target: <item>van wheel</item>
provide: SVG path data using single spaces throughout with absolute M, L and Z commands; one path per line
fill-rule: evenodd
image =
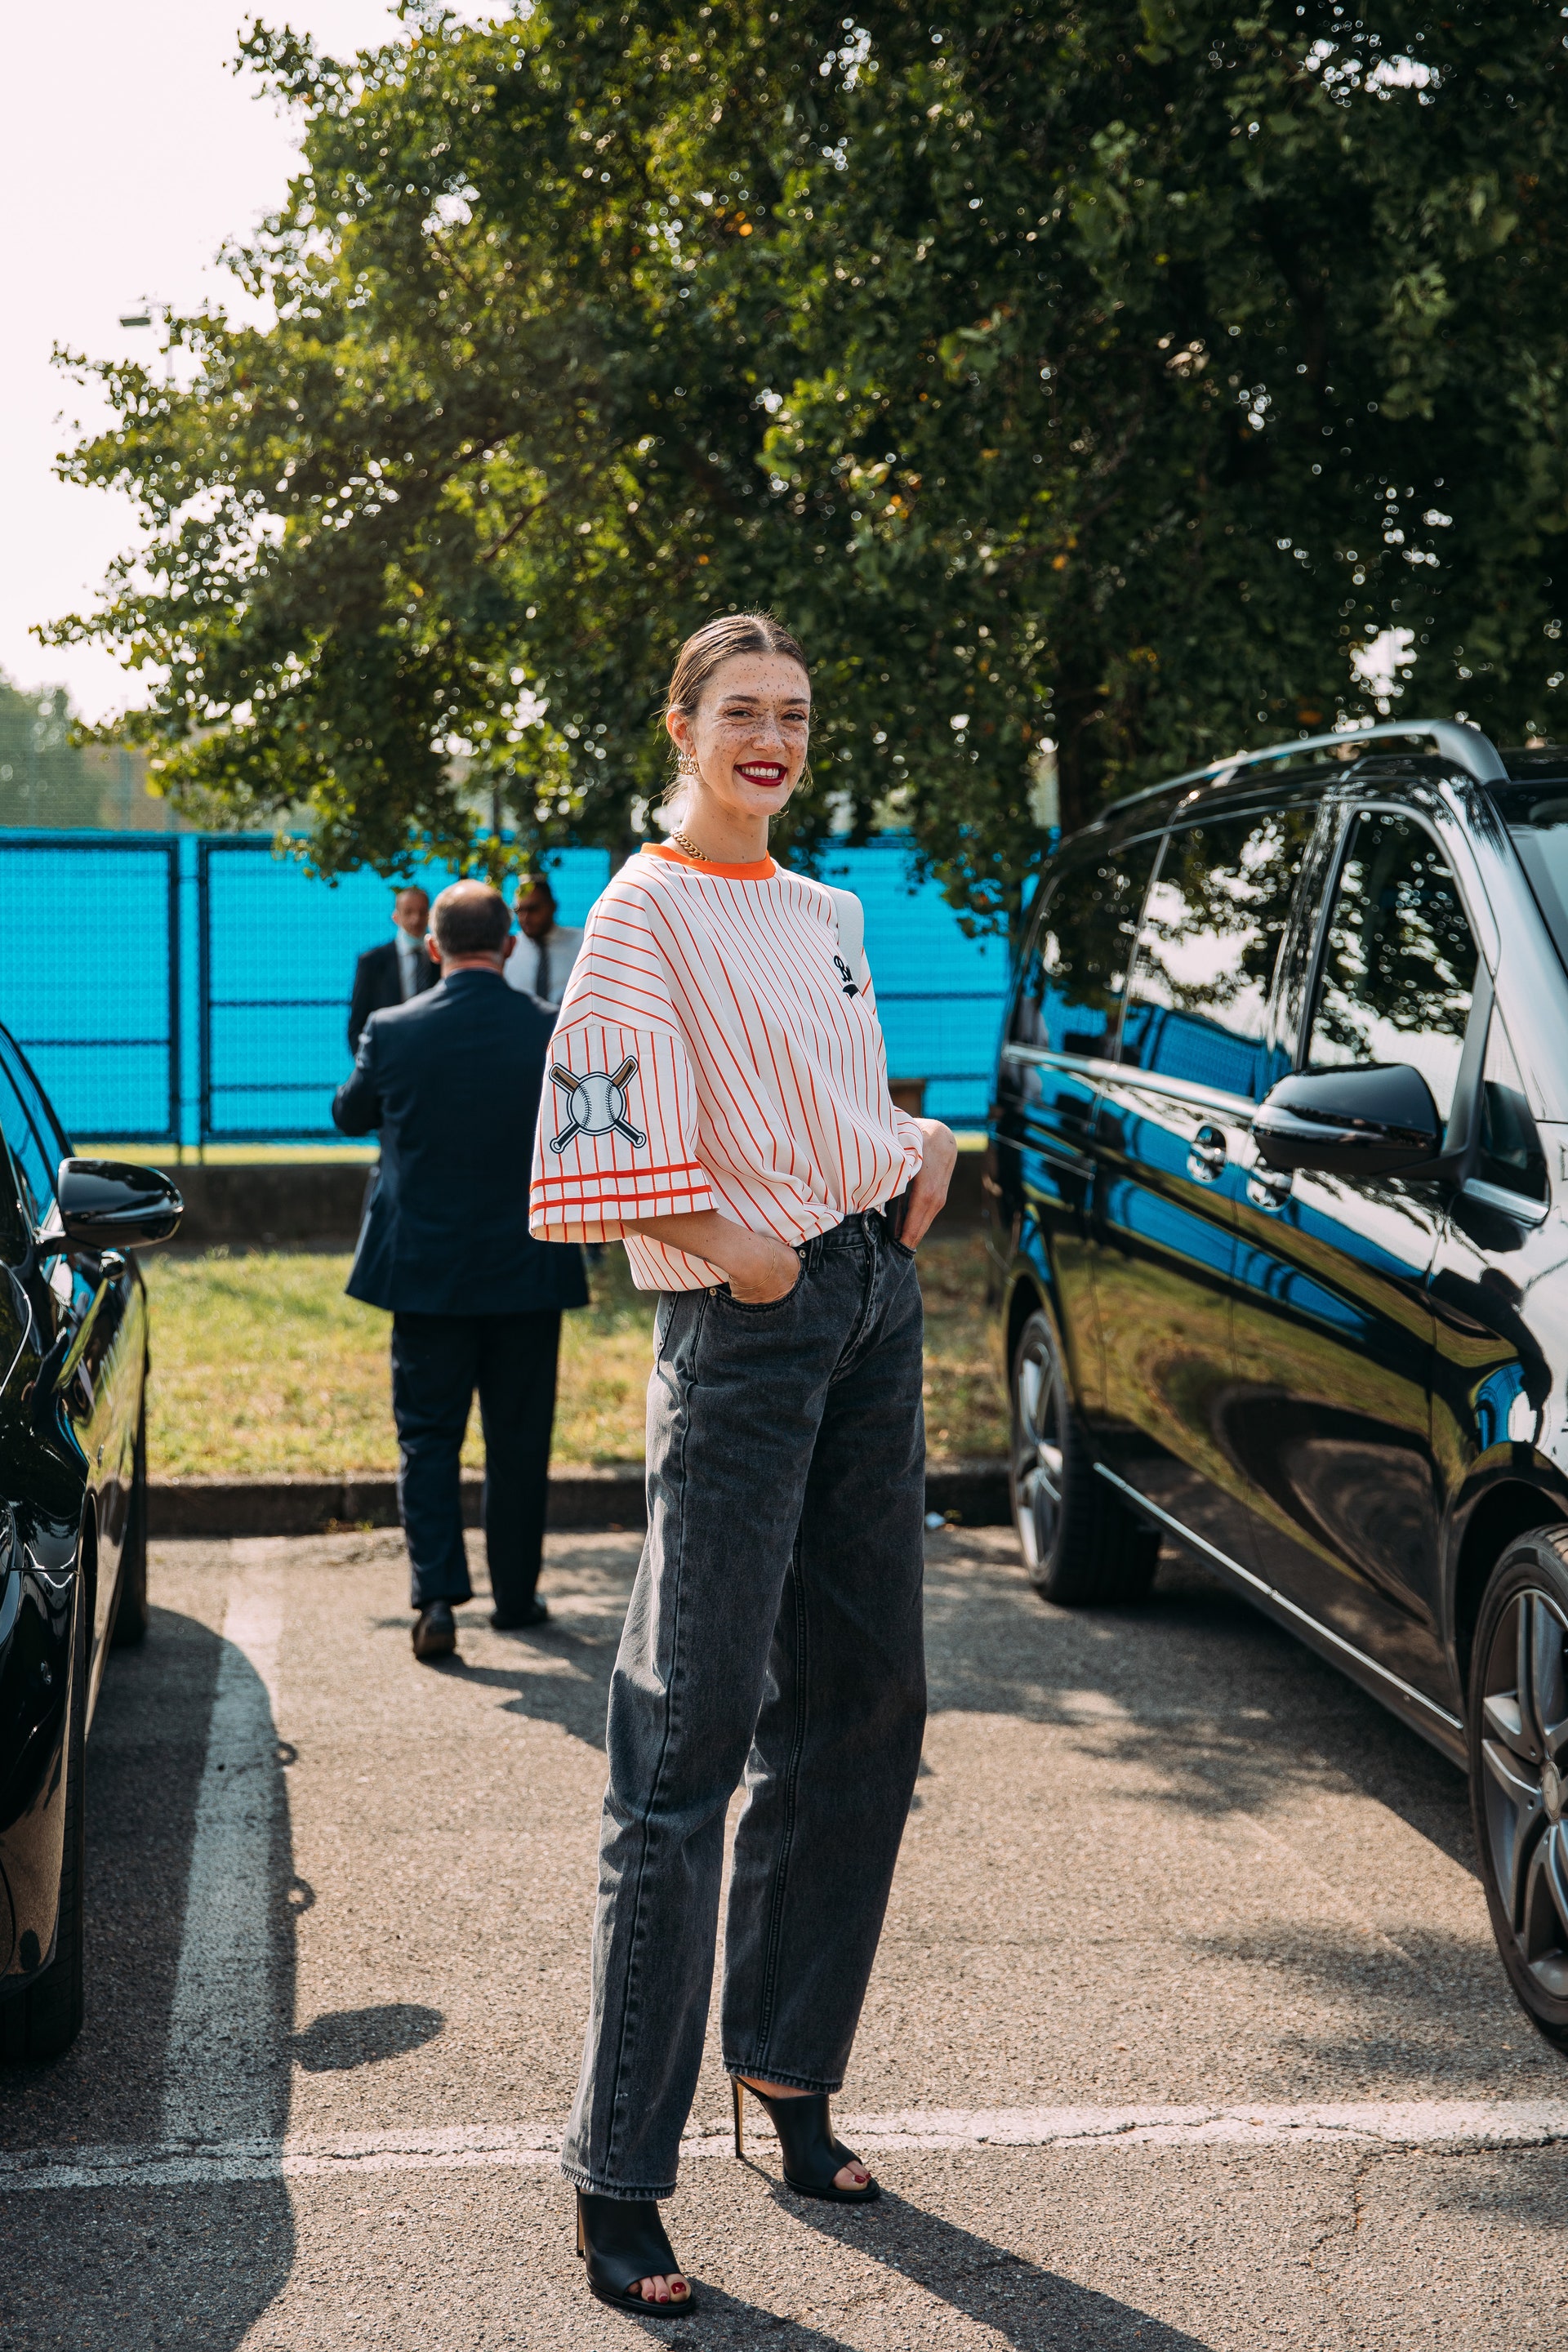
M 76 1596 L 69 1718 L 66 1735 L 66 1778 L 64 1837 L 55 1957 L 26 1991 L 0 2003 L 0 2061 L 17 2064 L 59 2057 L 76 2039 L 84 2018 L 85 1752 L 88 1669 L 88 1594 L 83 1581 Z
M 1065 1605 L 1135 1601 L 1147 1594 L 1156 1569 L 1160 1538 L 1135 1517 L 1093 1472 L 1080 1424 L 1073 1408 L 1062 1357 L 1050 1318 L 1037 1310 L 1023 1326 L 1014 1354 L 1010 1381 L 1012 1441 L 1010 1472 L 1014 1519 L 1029 1580 L 1045 1598 Z
M 1472 1654 L 1469 1713 L 1470 1782 L 1477 1843 L 1496 1940 L 1513 1990 L 1540 2032 L 1555 2045 L 1568 2050 L 1568 1526 L 1531 1529 L 1509 1546 L 1483 1596 Z
M 145 1439 L 145 1409 L 144 1405 L 136 1439 L 133 1470 L 120 1568 L 117 1598 L 110 1639 L 112 1648 L 133 1646 L 144 1640 L 149 1622 L 147 1594 L 147 1477 Z

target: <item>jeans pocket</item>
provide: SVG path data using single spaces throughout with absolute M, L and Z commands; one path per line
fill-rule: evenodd
M 736 1314 L 749 1318 L 765 1317 L 777 1314 L 798 1298 L 805 1282 L 805 1269 L 803 1262 L 792 1288 L 776 1300 L 762 1302 L 748 1302 L 736 1299 L 728 1285 L 721 1286 L 715 1293 L 716 1298 Z

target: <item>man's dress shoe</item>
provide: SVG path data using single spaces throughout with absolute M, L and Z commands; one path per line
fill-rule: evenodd
M 499 1610 L 492 1612 L 489 1622 L 494 1630 L 522 1630 L 542 1624 L 549 1621 L 550 1612 L 545 1602 L 537 1597 L 531 1600 L 521 1613 L 513 1615 L 503 1615 Z
M 457 1629 L 451 1602 L 438 1599 L 422 1610 L 414 1627 L 412 1638 L 415 1656 L 422 1662 L 452 1654 L 457 1645 Z

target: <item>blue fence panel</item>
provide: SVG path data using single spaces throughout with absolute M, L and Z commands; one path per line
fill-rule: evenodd
M 392 936 L 390 885 L 367 873 L 324 884 L 259 837 L 168 837 L 0 832 L 0 878 L 6 917 L 0 1015 L 26 1048 L 68 1128 L 95 1140 L 331 1140 L 331 1097 L 349 1068 L 345 1018 L 357 954 Z M 926 1081 L 926 1108 L 962 1126 L 983 1122 L 1008 968 L 1004 941 L 967 940 L 935 883 L 910 884 L 908 842 L 889 835 L 861 847 L 829 850 L 823 874 L 859 893 L 893 1078 Z M 581 848 L 550 861 L 563 921 L 580 925 L 609 877 L 608 853 Z M 416 877 L 434 894 L 450 877 L 433 866 Z
M 201 844 L 204 960 L 202 1132 L 211 1140 L 257 1140 L 332 1137 L 331 1097 L 351 1068 L 345 1025 L 355 961 L 363 950 L 392 938 L 392 886 L 372 872 L 325 884 L 260 840 L 210 839 Z M 551 865 L 562 919 L 579 922 L 608 877 L 608 853 L 575 849 Z M 448 868 L 430 864 L 410 876 L 433 896 L 453 877 Z
M 178 1111 L 180 1045 L 179 941 L 176 844 L 121 835 L 7 831 L 0 835 L 0 897 L 5 929 L 0 1017 L 29 1055 L 68 1131 L 107 1140 L 159 1140 L 175 1132 Z

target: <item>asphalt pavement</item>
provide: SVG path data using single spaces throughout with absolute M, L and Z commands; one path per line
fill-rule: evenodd
M 728 2150 L 726 2084 L 710 2045 L 668 2228 L 706 2307 L 679 2325 L 619 2317 L 586 2298 L 555 2152 L 580 2054 L 607 1675 L 637 1549 L 625 1535 L 553 1538 L 545 1583 L 555 1622 L 532 1635 L 499 1634 L 465 1612 L 459 1660 L 433 1670 L 412 1662 L 401 1549 L 390 1533 L 155 1546 L 147 1645 L 112 1658 L 89 1749 L 89 2022 L 65 2061 L 0 2077 L 0 2336 L 9 2352 L 258 2347 L 628 2347 L 640 2340 L 831 2352 L 890 2347 L 1522 2347 L 1560 2342 L 1568 2318 L 1568 2060 L 1539 2041 L 1505 1990 L 1475 1874 L 1463 1779 L 1370 1700 L 1205 1578 L 1168 1557 L 1152 1601 L 1129 1612 L 1061 1612 L 1030 1593 L 1005 1530 L 933 1535 L 927 1562 L 931 1720 L 889 1917 L 838 2121 L 884 2183 L 881 2203 L 848 2212 L 792 2199 L 762 2127 L 743 2166 Z

